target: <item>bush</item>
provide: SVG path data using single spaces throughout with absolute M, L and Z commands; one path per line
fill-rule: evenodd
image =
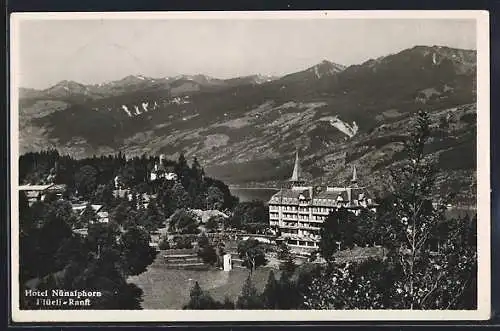
M 168 240 L 166 239 L 168 238 L 165 238 L 161 240 L 158 246 L 159 249 L 162 250 L 166 250 L 170 249 L 170 244 Z
M 188 236 L 175 236 L 174 239 L 175 247 L 178 249 L 189 249 L 193 248 L 192 241 L 190 237 Z

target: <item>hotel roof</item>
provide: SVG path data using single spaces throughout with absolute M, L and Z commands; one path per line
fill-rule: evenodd
M 53 184 L 41 185 L 31 185 L 27 184 L 29 185 L 21 185 L 17 188 L 22 191 L 44 191 L 53 186 Z

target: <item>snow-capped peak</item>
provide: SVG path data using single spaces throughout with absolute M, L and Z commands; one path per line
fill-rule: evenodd
M 312 71 L 316 77 L 316 78 L 320 79 L 321 77 L 333 75 L 345 69 L 346 68 L 342 65 L 341 65 L 331 62 L 327 60 L 323 60 L 323 61 L 310 68 L 309 71 Z

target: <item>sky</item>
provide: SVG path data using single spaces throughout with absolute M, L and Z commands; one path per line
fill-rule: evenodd
M 102 20 L 22 20 L 18 26 L 17 36 L 19 48 L 17 75 L 20 86 L 41 89 L 51 86 L 62 80 L 72 80 L 86 84 L 97 84 L 139 74 L 155 78 L 182 75 L 204 74 L 218 78 L 228 78 L 254 74 L 273 75 L 278 76 L 302 70 L 326 60 L 345 65 L 359 64 L 370 59 L 398 52 L 416 45 L 435 45 L 476 50 L 476 35 L 475 20 L 443 19 L 302 19 L 224 19 Z

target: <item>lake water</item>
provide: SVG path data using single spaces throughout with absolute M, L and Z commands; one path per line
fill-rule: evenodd
M 241 202 L 246 202 L 254 200 L 259 200 L 263 201 L 267 203 L 273 194 L 279 191 L 278 189 L 266 188 L 246 188 L 230 187 L 231 194 L 239 198 Z

